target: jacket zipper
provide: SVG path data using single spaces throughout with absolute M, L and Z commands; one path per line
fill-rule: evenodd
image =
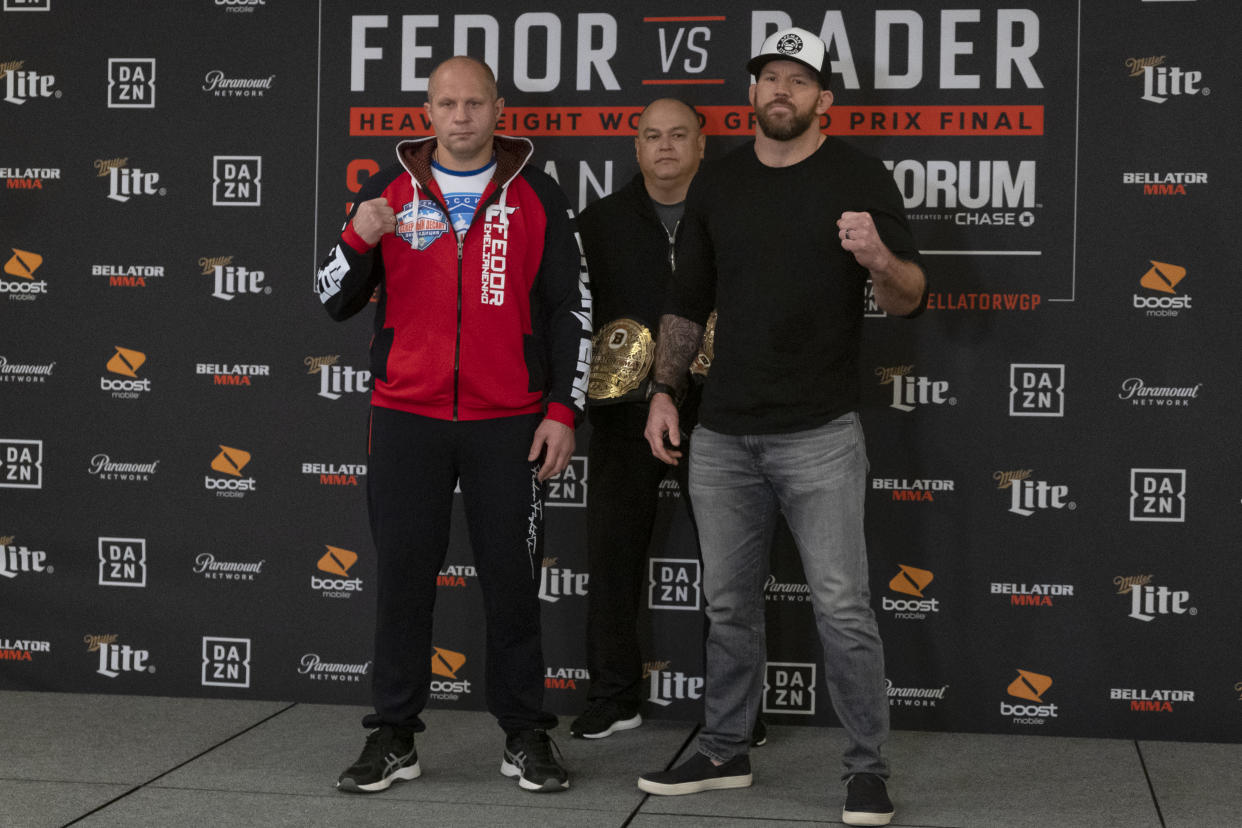
M 463 284 L 464 232 L 458 236 L 455 232 L 457 245 L 457 304 L 456 335 L 454 365 L 454 383 L 452 420 L 456 422 L 459 418 L 458 406 L 459 400 L 460 361 L 462 334 Z

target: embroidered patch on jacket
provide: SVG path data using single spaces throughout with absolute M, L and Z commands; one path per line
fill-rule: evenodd
M 426 249 L 439 238 L 450 230 L 448 219 L 435 201 L 428 199 L 420 199 L 416 205 L 412 202 L 405 205 L 397 217 L 397 234 L 413 248 L 421 251 Z

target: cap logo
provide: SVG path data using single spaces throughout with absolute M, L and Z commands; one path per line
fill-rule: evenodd
M 801 38 L 797 34 L 790 33 L 783 36 L 776 45 L 776 50 L 782 54 L 791 55 L 797 54 L 801 52 L 804 44 Z

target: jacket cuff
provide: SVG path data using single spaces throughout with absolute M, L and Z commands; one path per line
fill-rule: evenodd
M 561 403 L 552 402 L 548 404 L 546 417 L 562 424 L 573 430 L 574 428 L 575 413 L 573 409 Z
M 373 245 L 369 245 L 354 229 L 352 219 L 346 226 L 342 232 L 341 239 L 356 252 L 360 254 L 365 254 L 373 249 Z

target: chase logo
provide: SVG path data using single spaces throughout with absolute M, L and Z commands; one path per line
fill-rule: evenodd
M 156 59 L 152 58 L 108 58 L 108 108 L 155 109 L 155 100 Z
M 213 206 L 261 206 L 261 156 L 213 156 Z
M 1186 522 L 1186 469 L 1131 469 L 1130 496 L 1130 522 Z
M 42 489 L 43 442 L 39 440 L 0 438 L 0 488 Z
M 99 537 L 98 542 L 99 576 L 98 581 L 99 586 L 113 586 L 145 588 L 147 579 L 146 540 L 141 538 L 121 538 Z
M 768 662 L 766 666 L 763 702 L 763 712 L 803 715 L 813 715 L 816 711 L 816 664 Z
M 251 640 L 247 638 L 225 638 L 203 636 L 202 641 L 202 686 L 250 688 L 250 679 Z
M 413 248 L 421 251 L 426 249 L 449 231 L 450 225 L 447 218 L 437 203 L 429 199 L 420 199 L 416 206 L 413 202 L 405 204 L 397 218 L 397 234 Z
M 687 610 L 696 611 L 701 608 L 701 562 L 695 559 L 683 559 L 651 558 L 649 580 L 649 608 L 653 610 Z
M 545 484 L 545 505 L 550 506 L 585 508 L 587 504 L 587 458 L 583 456 L 573 456 L 567 466 L 560 474 L 548 479 Z
M 1010 390 L 1009 411 L 1010 417 L 1063 417 L 1065 402 L 1065 364 L 1010 364 Z

